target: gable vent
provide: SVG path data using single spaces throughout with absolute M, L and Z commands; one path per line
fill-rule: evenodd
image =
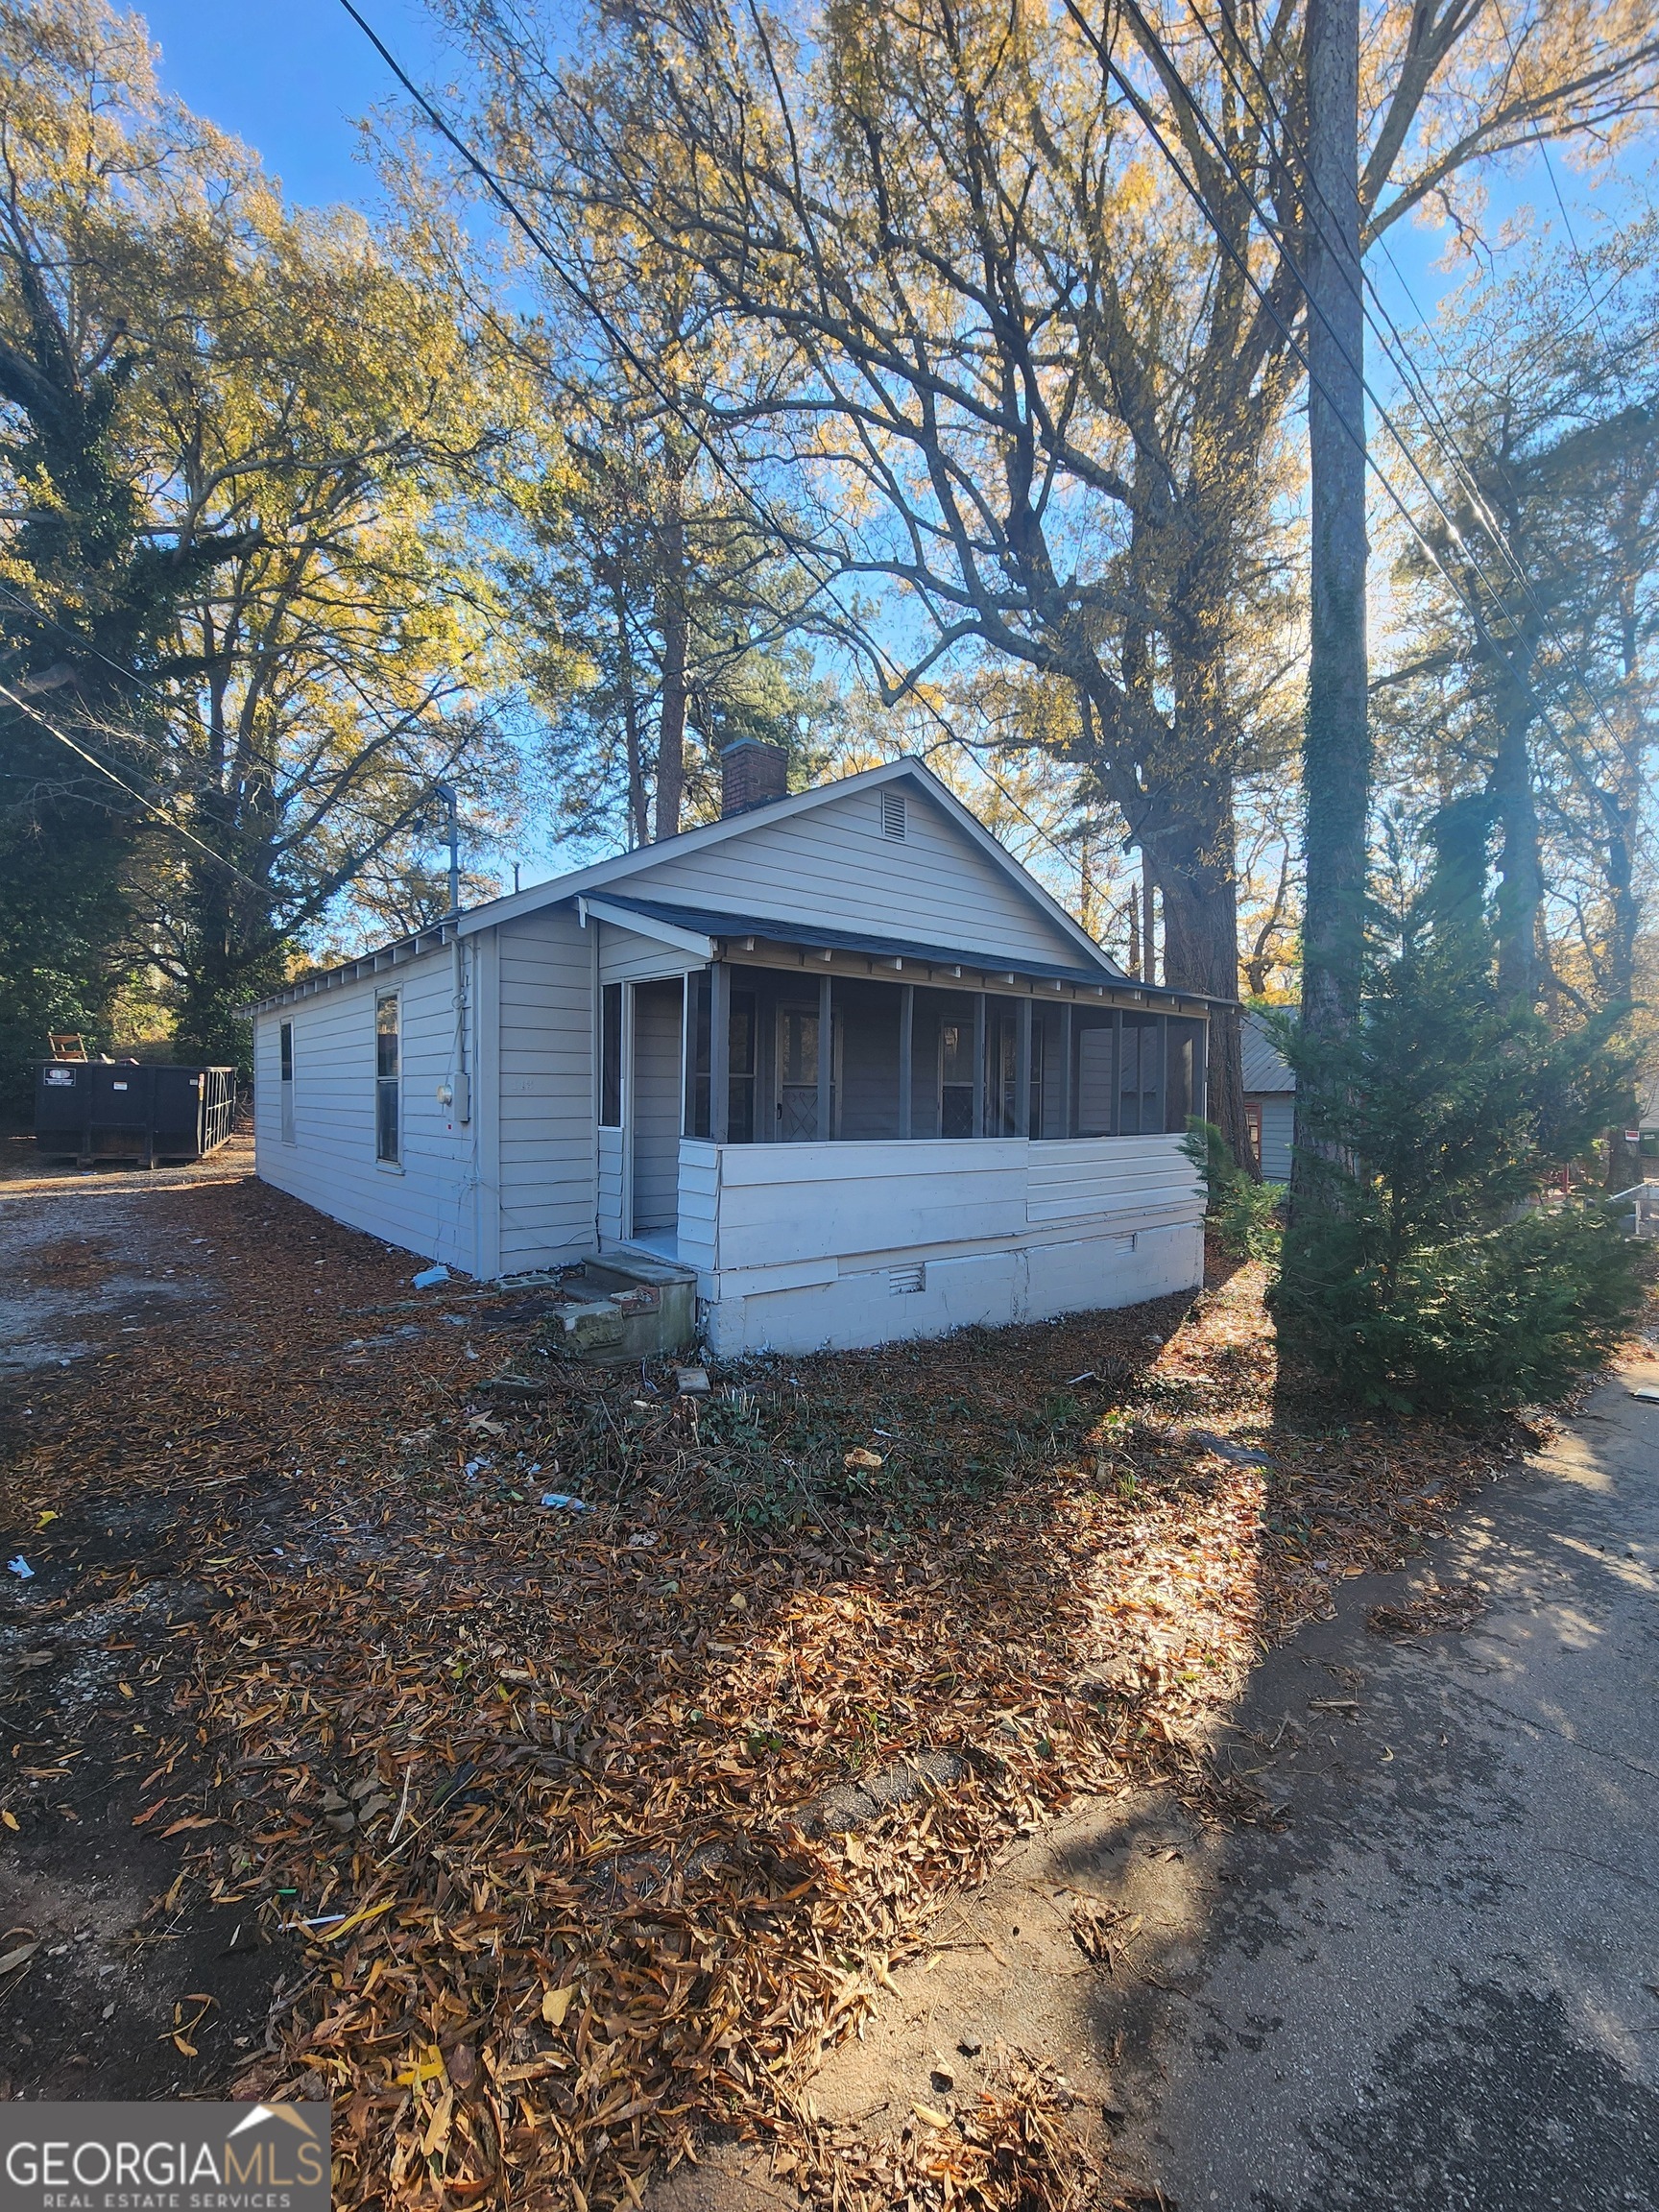
M 926 1273 L 925 1262 L 911 1265 L 893 1267 L 888 1270 L 889 1294 L 910 1294 L 922 1292 L 926 1287 Z
M 884 789 L 880 794 L 880 818 L 882 834 L 888 839 L 903 841 L 907 834 L 906 800 L 904 794 Z

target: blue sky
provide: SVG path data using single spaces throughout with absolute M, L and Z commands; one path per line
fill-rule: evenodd
M 381 59 L 337 0 L 152 0 L 140 4 L 161 55 L 162 83 L 197 111 L 253 147 L 293 201 L 316 204 L 341 201 L 373 210 L 378 193 L 373 173 L 359 158 L 358 120 L 403 98 Z M 1408 297 L 1382 253 L 1371 255 L 1369 272 L 1397 322 L 1408 331 L 1458 279 L 1436 267 L 1445 235 L 1408 222 L 1391 232 L 1388 247 L 1409 288 Z M 421 0 L 356 0 L 364 14 L 418 83 L 439 97 L 464 71 Z M 1629 213 L 1644 179 L 1623 167 L 1594 187 L 1557 154 L 1553 179 L 1566 198 L 1580 244 L 1588 248 L 1598 232 L 1598 210 L 1616 220 Z M 1493 218 L 1529 206 L 1558 240 L 1565 284 L 1581 281 L 1565 240 L 1550 174 L 1537 157 L 1490 179 Z M 1396 399 L 1397 382 L 1373 347 L 1370 374 L 1385 403 Z M 526 836 L 527 876 L 545 873 L 549 856 L 536 836 Z M 1419 349 L 1417 357 L 1428 365 L 1432 349 Z
M 386 66 L 336 0 L 153 0 L 142 11 L 161 50 L 163 82 L 198 111 L 255 148 L 294 200 L 314 204 L 339 201 L 373 206 L 374 180 L 357 157 L 357 120 L 400 96 Z M 461 72 L 440 28 L 420 0 L 359 0 L 364 14 L 420 84 L 439 94 Z M 1388 242 L 1418 305 L 1428 313 L 1452 280 L 1435 268 L 1443 236 L 1409 223 L 1393 231 Z M 1560 225 L 1549 176 L 1537 159 L 1492 180 L 1495 211 L 1529 204 L 1558 233 Z M 1593 190 L 1557 154 L 1553 168 L 1584 245 L 1595 235 L 1597 206 L 1624 202 L 1626 179 L 1615 177 Z M 1374 254 L 1370 271 L 1401 324 L 1408 326 L 1417 317 L 1380 254 Z
M 294 201 L 314 204 L 342 201 L 363 205 L 373 201 L 373 180 L 358 159 L 355 121 L 399 93 L 381 60 L 336 0 L 153 0 L 139 7 L 161 52 L 161 81 L 195 110 L 255 149 Z M 418 0 L 366 0 L 361 11 L 417 81 L 431 89 L 454 76 L 436 25 Z

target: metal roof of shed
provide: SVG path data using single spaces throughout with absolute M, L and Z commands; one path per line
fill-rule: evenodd
M 1294 1093 L 1296 1086 L 1295 1074 L 1279 1052 L 1262 1022 L 1246 1011 L 1239 1023 L 1243 1070 L 1243 1089 L 1246 1095 Z

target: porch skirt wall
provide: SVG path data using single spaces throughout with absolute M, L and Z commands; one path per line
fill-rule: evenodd
M 717 1274 L 701 1278 L 703 1335 L 715 1356 L 869 1347 L 899 1338 L 937 1335 L 969 1324 L 998 1325 L 1048 1319 L 1068 1312 L 1118 1308 L 1201 1286 L 1204 1262 L 1202 1224 L 1185 1222 L 1122 1234 L 1105 1233 L 927 1260 L 919 1263 L 842 1264 L 829 1279 L 767 1288 L 748 1273 L 743 1286 Z

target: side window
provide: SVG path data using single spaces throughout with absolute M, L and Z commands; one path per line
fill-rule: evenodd
M 381 1162 L 396 1164 L 400 1160 L 400 1070 L 399 997 L 396 992 L 377 997 L 375 1008 L 375 1101 L 376 1159 Z
M 621 1127 L 623 1116 L 623 1024 L 622 1020 L 623 987 L 619 982 L 601 986 L 601 1067 L 599 1120 L 602 1127 L 615 1128 Z
M 282 1022 L 279 1026 L 280 1098 L 280 1131 L 282 1142 L 291 1144 L 296 1142 L 294 1071 L 294 1042 L 292 1022 Z

